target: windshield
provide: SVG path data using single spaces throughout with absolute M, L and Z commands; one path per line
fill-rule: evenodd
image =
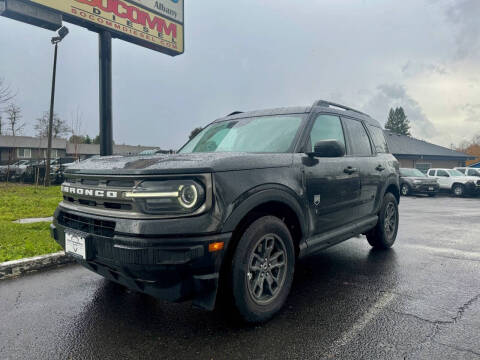
M 418 169 L 402 168 L 400 170 L 400 175 L 404 177 L 426 177 L 426 175 L 419 170 Z
M 214 123 L 208 126 L 204 129 L 181 149 L 179 153 L 231 152 L 285 153 L 290 150 L 301 123 L 304 117 L 301 115 L 268 116 L 239 119 Z
M 466 176 L 460 172 L 461 171 L 455 170 L 451 169 L 453 170 L 446 170 L 450 176 Z

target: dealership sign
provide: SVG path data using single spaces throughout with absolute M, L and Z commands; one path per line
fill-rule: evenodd
M 184 0 L 63 0 L 29 0 L 30 3 L 34 3 L 55 11 L 61 13 L 65 20 L 95 30 L 106 30 L 111 32 L 113 36 L 128 41 L 174 56 L 184 53 L 184 27 L 183 23 L 184 15 Z

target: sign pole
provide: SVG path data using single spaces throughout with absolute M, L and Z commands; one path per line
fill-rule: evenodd
M 111 33 L 107 31 L 101 31 L 99 34 L 99 97 L 100 131 L 100 155 L 103 156 L 113 155 L 113 137 L 112 114 L 112 40 Z

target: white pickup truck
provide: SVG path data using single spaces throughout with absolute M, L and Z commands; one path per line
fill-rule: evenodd
M 454 169 L 438 168 L 437 169 L 431 168 L 427 173 L 428 177 L 437 179 L 441 189 L 450 191 L 456 196 L 460 197 L 468 194 L 475 195 L 480 193 L 480 178 L 472 176 L 467 176 L 459 171 Z
M 454 169 L 459 171 L 463 174 L 469 176 L 479 177 L 480 179 L 480 169 L 476 168 L 466 167 L 455 167 Z

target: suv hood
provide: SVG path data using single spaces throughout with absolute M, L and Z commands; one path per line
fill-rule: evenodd
M 180 174 L 199 173 L 220 172 L 236 170 L 243 170 L 269 168 L 283 167 L 290 166 L 293 160 L 293 153 L 278 154 L 228 153 L 193 153 L 191 154 L 157 155 L 151 156 L 112 156 L 91 158 L 80 162 L 68 167 L 65 173 L 102 174 L 128 175 L 129 174 Z

